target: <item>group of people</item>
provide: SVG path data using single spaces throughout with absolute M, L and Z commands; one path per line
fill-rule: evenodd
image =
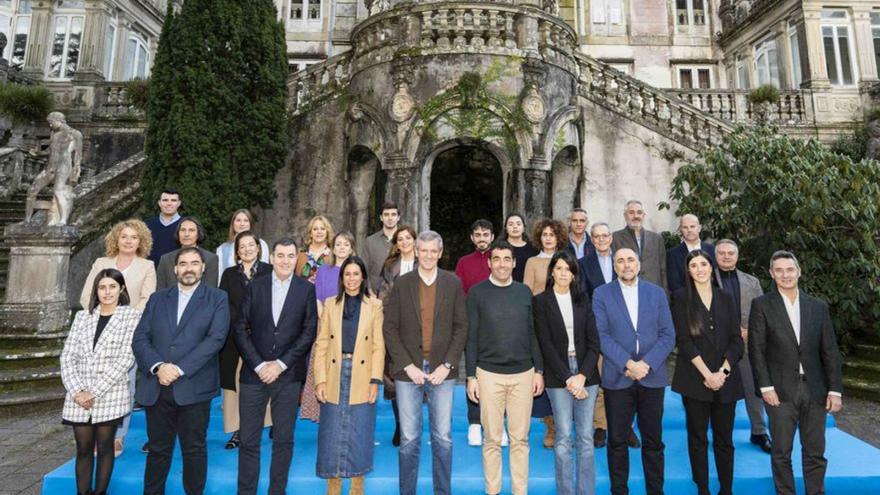
M 486 494 L 502 492 L 502 447 L 509 445 L 512 492 L 528 493 L 530 418 L 544 418 L 546 447 L 554 449 L 558 494 L 595 494 L 594 448 L 606 446 L 612 494 L 628 494 L 629 448 L 641 448 L 647 494 L 664 493 L 663 407 L 669 354 L 678 346 L 672 389 L 683 396 L 693 480 L 700 495 L 709 494 L 708 426 L 722 495 L 732 493 L 734 456 L 733 427 L 737 400 L 745 398 L 752 427 L 751 441 L 769 453 L 777 494 L 795 494 L 791 457 L 794 432 L 800 431 L 807 494 L 824 494 L 824 414 L 841 409 L 841 361 L 827 305 L 797 289 L 800 269 L 794 253 L 777 251 L 768 268 L 776 288 L 764 295 L 756 278 L 737 269 L 738 251 L 735 241 L 701 242 L 699 220 L 691 214 L 680 218 L 681 245 L 667 251 L 661 236 L 644 228 L 645 211 L 640 201 L 629 201 L 623 210 L 626 227 L 613 233 L 606 221 L 589 224 L 586 210 L 572 210 L 568 224 L 552 219 L 536 220 L 530 238 L 523 215 L 509 214 L 498 240 L 488 219 L 474 221 L 470 235 L 475 251 L 459 259 L 454 273 L 437 267 L 444 250 L 442 235 L 402 225 L 399 208 L 391 202 L 381 206 L 381 230 L 366 238 L 360 251 L 351 232 L 335 232 L 328 218 L 316 216 L 309 222 L 301 245 L 286 236 L 269 245 L 252 231 L 253 217 L 246 209 L 233 212 L 227 242 L 212 252 L 201 247 L 207 233 L 195 217 L 180 217 L 181 195 L 170 188 L 159 197 L 160 215 L 145 222 L 134 219 L 118 223 L 106 237 L 106 256 L 94 262 L 60 361 L 67 392 L 62 419 L 75 431 L 77 493 L 106 493 L 115 456 L 121 453 L 133 402 L 145 409 L 147 430 L 144 494 L 164 494 L 175 442 L 179 440 L 183 461 L 182 484 L 187 495 L 203 493 L 207 474 L 206 435 L 212 399 L 223 389 L 222 409 L 228 449 L 238 449 L 238 493 L 255 494 L 260 476 L 260 445 L 266 426 L 272 443 L 269 494 L 286 493 L 297 414 L 319 423 L 316 475 L 327 480 L 327 494 L 341 494 L 343 478 L 351 478 L 350 494 L 364 493 L 364 476 L 372 470 L 376 408 L 381 384 L 398 423 L 391 443 L 399 447 L 399 493 L 415 495 L 418 481 L 424 403 L 428 406 L 434 494 L 451 494 L 453 393 L 462 362 L 465 368 L 470 445 L 481 445 Z

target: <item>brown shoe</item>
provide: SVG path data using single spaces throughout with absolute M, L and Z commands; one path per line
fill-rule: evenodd
M 544 447 L 550 449 L 554 448 L 555 440 L 555 425 L 554 420 L 552 416 L 547 416 L 542 419 L 546 428 L 544 437 L 543 442 Z
M 349 495 L 364 495 L 364 476 L 359 476 L 351 478 L 351 484 L 350 488 Z
M 332 478 L 327 480 L 327 495 L 341 495 L 341 478 Z

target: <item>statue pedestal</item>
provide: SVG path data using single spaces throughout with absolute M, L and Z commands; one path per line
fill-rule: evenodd
M 5 298 L 0 307 L 0 332 L 11 333 L 53 333 L 65 330 L 70 318 L 70 311 L 66 297 L 66 289 L 70 257 L 73 246 L 80 236 L 78 227 L 66 225 L 52 226 L 18 223 L 5 227 L 5 242 L 10 248 L 9 270 Z

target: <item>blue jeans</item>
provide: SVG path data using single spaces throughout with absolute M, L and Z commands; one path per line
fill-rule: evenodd
M 418 481 L 422 426 L 422 405 L 427 400 L 429 411 L 433 475 L 433 494 L 438 495 L 449 495 L 451 490 L 452 443 L 451 434 L 452 408 L 455 379 L 450 379 L 439 385 L 424 384 L 420 386 L 410 382 L 395 380 L 395 384 L 400 418 L 401 440 L 399 450 L 399 494 L 404 495 L 415 495 Z
M 599 385 L 586 386 L 588 397 L 583 400 L 577 400 L 564 388 L 550 388 L 546 389 L 551 402 L 556 429 L 556 435 L 554 448 L 557 491 L 558 495 L 595 495 L 595 471 L 593 437 L 593 416 Z M 569 357 L 569 368 L 574 375 L 579 371 L 575 357 Z M 576 448 L 577 464 L 575 469 L 573 452 Z M 575 440 L 571 439 L 573 426 L 576 434 Z M 576 488 L 575 485 L 575 472 L 578 472 Z

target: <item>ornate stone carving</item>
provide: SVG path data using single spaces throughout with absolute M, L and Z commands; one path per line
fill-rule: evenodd
M 37 196 L 42 189 L 54 183 L 54 194 L 50 209 L 47 224 L 51 226 L 66 225 L 72 211 L 74 195 L 73 188 L 80 176 L 83 144 L 82 134 L 76 130 L 67 125 L 65 116 L 59 112 L 51 112 L 47 118 L 52 134 L 50 139 L 49 156 L 46 168 L 38 174 L 30 188 L 27 195 L 25 220 L 26 224 L 32 220 Z
M 412 116 L 415 105 L 415 102 L 408 92 L 408 87 L 405 83 L 398 87 L 397 93 L 392 98 L 389 110 L 391 118 L 396 122 L 400 123 L 409 120 Z
M 545 103 L 543 99 L 534 87 L 531 87 L 523 98 L 521 104 L 522 109 L 527 119 L 534 124 L 537 124 L 543 121 L 546 115 Z
M 559 16 L 559 0 L 543 0 L 543 9 L 550 14 L 555 16 Z
M 362 108 L 359 103 L 355 102 L 350 106 L 348 113 L 348 118 L 353 122 L 358 122 L 364 119 L 365 114 Z

